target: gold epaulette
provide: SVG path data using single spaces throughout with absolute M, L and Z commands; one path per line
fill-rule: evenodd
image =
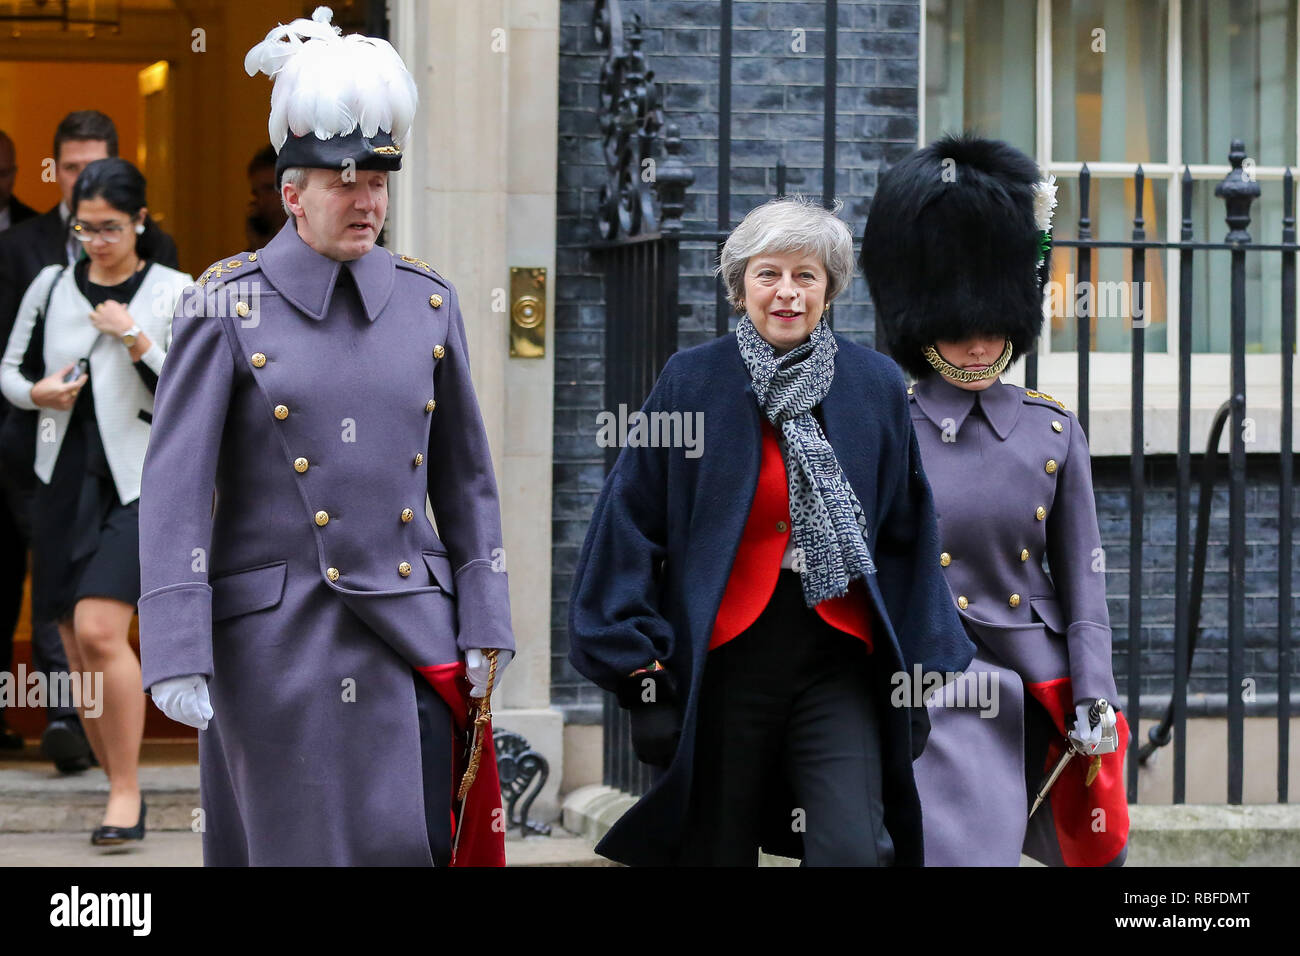
M 209 280 L 219 279 L 244 265 L 256 262 L 258 256 L 257 252 L 241 254 L 241 257 L 218 261 L 209 267 L 195 282 L 198 287 L 204 287 Z
M 397 258 L 404 262 L 417 266 L 427 272 L 433 274 L 437 274 L 428 263 L 421 259 L 404 255 L 398 255 Z
M 1050 395 L 1045 393 L 1025 388 L 1024 393 L 1026 397 L 1043 399 L 1056 405 L 1063 410 L 1068 410 L 1064 403 Z

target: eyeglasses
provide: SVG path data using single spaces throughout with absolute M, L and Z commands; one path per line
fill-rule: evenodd
M 128 226 L 120 223 L 108 223 L 101 226 L 93 226 L 76 220 L 72 225 L 72 232 L 75 238 L 84 243 L 88 243 L 98 236 L 108 243 L 117 243 L 127 231 Z

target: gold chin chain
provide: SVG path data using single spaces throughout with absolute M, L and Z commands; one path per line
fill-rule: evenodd
M 943 359 L 933 346 L 927 346 L 923 351 L 924 357 L 932 367 L 943 375 L 960 382 L 966 383 L 994 378 L 1001 374 L 1009 364 L 1012 354 L 1012 345 L 1010 339 L 1007 339 L 1004 349 L 996 362 L 984 369 L 974 371 L 961 368 Z

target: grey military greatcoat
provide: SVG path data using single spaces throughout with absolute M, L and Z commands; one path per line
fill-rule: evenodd
M 199 737 L 205 864 L 430 864 L 414 674 L 456 662 L 468 648 L 512 648 L 497 491 L 487 441 L 470 378 L 465 333 L 455 291 L 425 263 L 378 248 L 343 264 L 318 254 L 300 239 L 292 218 L 266 248 L 215 263 L 183 298 L 173 322 L 173 342 L 158 385 L 153 432 L 144 467 L 140 514 L 142 589 L 139 610 L 144 685 L 191 673 L 207 676 L 215 716 Z M 425 517 L 427 493 L 438 528 Z
M 1116 702 L 1105 586 L 1105 564 L 1099 537 L 1087 441 L 1076 417 L 1051 396 L 998 381 L 981 392 L 966 391 L 933 374 L 909 388 L 913 422 L 934 497 L 942 547 L 940 561 L 953 599 L 978 650 L 962 687 L 950 682 L 941 701 L 929 708 L 932 729 L 925 751 L 914 766 L 921 801 L 927 865 L 1017 865 L 1022 850 L 1045 862 L 1111 862 L 1128 824 L 1122 805 L 1103 849 L 1087 834 L 1089 818 L 1062 820 L 1062 808 L 1050 806 L 1073 783 L 1064 777 L 1050 802 L 1027 826 L 1027 791 L 1042 782 L 1044 747 L 1063 736 L 1048 718 L 1051 710 L 1071 714 L 1074 700 L 1101 697 Z M 1108 775 L 1090 796 L 1113 797 L 1116 756 L 1108 758 Z M 1061 825 L 1085 831 L 1076 853 L 1074 837 L 1056 832 Z M 1090 795 L 1069 794 L 1075 804 Z

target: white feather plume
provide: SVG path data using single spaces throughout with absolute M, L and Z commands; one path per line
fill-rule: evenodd
M 389 131 L 400 148 L 409 135 L 418 101 L 415 82 L 394 48 L 385 40 L 355 34 L 344 37 L 332 21 L 332 10 L 318 6 L 310 20 L 302 18 L 274 28 L 246 54 L 244 66 L 250 77 L 261 71 L 274 79 L 268 128 L 271 143 L 280 150 L 290 131 L 299 137 L 312 131 L 320 140 L 350 133 L 358 126 L 368 138 L 380 130 Z
M 1045 232 L 1050 231 L 1053 212 L 1057 204 L 1057 186 L 1055 176 L 1050 174 L 1046 178 L 1035 184 L 1033 192 L 1033 209 L 1036 225 L 1040 230 Z

